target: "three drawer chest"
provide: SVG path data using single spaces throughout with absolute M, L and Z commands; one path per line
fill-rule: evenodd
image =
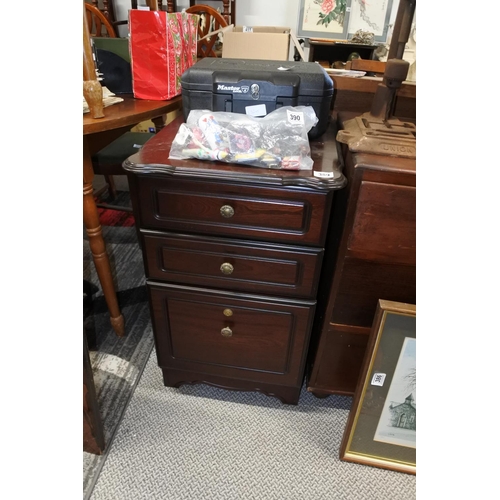
M 334 196 L 347 185 L 339 160 L 333 125 L 321 138 L 311 141 L 311 153 L 314 164 L 314 171 L 290 171 L 195 160 L 168 160 L 170 146 L 182 121 L 180 117 L 167 126 L 125 163 L 138 234 L 142 249 L 158 363 L 166 386 L 177 387 L 183 384 L 203 383 L 234 390 L 257 391 L 279 398 L 284 403 L 297 404 L 304 379 L 306 360 L 316 307 L 318 285 L 325 256 L 326 235 L 331 222 Z

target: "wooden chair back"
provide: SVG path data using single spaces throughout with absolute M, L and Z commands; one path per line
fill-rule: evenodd
M 222 15 L 228 24 L 232 24 L 235 25 L 236 13 L 236 0 L 221 0 L 222 6 Z M 177 0 L 167 0 L 167 12 L 172 13 L 176 12 L 180 10 L 177 5 Z M 196 5 L 196 0 L 190 0 L 190 7 Z
M 104 14 L 108 20 L 112 25 L 116 21 L 115 14 L 114 0 L 86 0 L 86 3 L 90 3 Z
M 116 38 L 117 36 L 115 31 L 112 25 L 105 15 L 97 8 L 90 4 L 84 2 L 86 13 L 87 19 L 87 23 L 89 28 L 91 37 L 107 37 Z
M 205 38 L 208 33 L 212 32 L 229 25 L 221 14 L 215 9 L 207 5 L 200 5 L 202 4 L 192 6 L 186 9 L 186 13 L 195 14 L 199 15 L 198 29 L 197 58 L 212 57 L 217 57 L 220 55 L 215 52 L 214 46 L 218 38 L 218 34 Z
M 117 36 L 119 36 L 118 27 L 124 25 L 128 25 L 128 19 L 122 20 L 117 20 L 117 10 L 115 4 L 119 2 L 119 0 L 85 0 L 90 3 L 104 14 L 113 27 Z M 137 0 L 131 0 L 131 9 L 137 9 Z M 147 0 L 149 6 L 149 0 Z M 158 10 L 156 9 L 150 9 L 153 10 Z

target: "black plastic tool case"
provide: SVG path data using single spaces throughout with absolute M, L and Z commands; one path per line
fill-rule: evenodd
M 246 107 L 265 105 L 265 115 L 282 106 L 312 106 L 319 120 L 317 124 L 309 133 L 310 138 L 318 137 L 324 133 L 329 123 L 331 102 L 333 94 L 333 81 L 319 64 L 312 62 L 256 60 L 213 58 L 202 58 L 184 73 L 181 78 L 183 109 L 185 121 L 191 109 L 205 109 L 213 111 L 223 111 L 247 114 L 252 114 Z

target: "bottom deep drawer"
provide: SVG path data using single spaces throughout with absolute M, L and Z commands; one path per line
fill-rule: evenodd
M 281 300 L 275 298 L 148 282 L 154 332 L 159 364 L 163 368 L 172 368 L 229 377 L 294 386 L 302 382 L 306 355 L 315 305 L 315 301 Z

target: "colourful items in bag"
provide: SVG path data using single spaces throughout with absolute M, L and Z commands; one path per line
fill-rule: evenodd
M 233 112 L 216 112 L 208 110 L 191 110 L 185 123 L 181 124 L 173 141 L 169 155 L 169 159 L 192 159 L 207 160 L 272 169 L 301 170 L 311 170 L 313 165 L 307 133 L 318 120 L 314 110 L 311 106 L 294 107 L 286 106 L 273 111 L 264 117 L 257 118 Z M 298 116 L 302 119 L 300 121 L 292 119 Z

